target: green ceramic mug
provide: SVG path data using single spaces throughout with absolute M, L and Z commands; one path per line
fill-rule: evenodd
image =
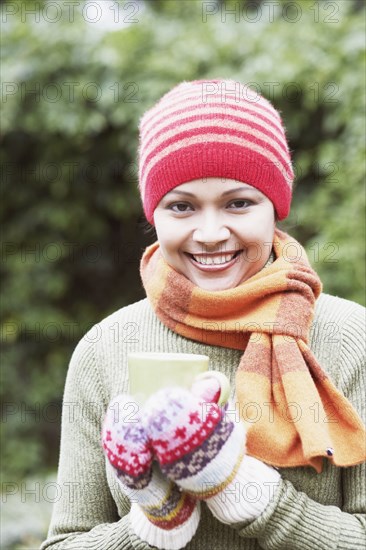
M 189 389 L 192 385 L 193 381 L 208 377 L 215 377 L 221 385 L 221 392 L 219 400 L 219 405 L 226 403 L 230 394 L 230 385 L 229 381 L 225 375 L 219 372 L 208 370 L 209 364 L 209 356 L 181 353 L 138 352 L 128 354 L 128 364 L 130 387 L 130 393 L 139 403 L 143 404 L 150 395 L 165 387 L 172 386 L 179 386 Z

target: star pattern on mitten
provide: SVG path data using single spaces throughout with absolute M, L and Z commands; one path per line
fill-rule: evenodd
M 175 432 L 174 435 L 174 437 L 184 439 L 186 435 L 186 428 L 182 427 L 178 427 Z
M 143 420 L 157 458 L 164 471 L 170 469 L 170 464 L 182 459 L 184 464 L 186 460 L 190 461 L 196 449 L 200 449 L 202 445 L 213 453 L 214 448 L 219 449 L 225 441 L 229 427 L 224 421 L 224 411 L 215 403 L 206 403 L 204 408 L 200 401 L 187 390 L 175 388 L 158 391 L 148 402 L 143 410 Z M 164 419 L 164 430 L 162 431 L 158 419 Z M 220 423 L 225 424 L 226 432 L 219 428 Z M 202 455 L 201 460 L 205 460 Z
M 109 407 L 104 421 L 102 433 L 102 445 L 108 460 L 115 469 L 119 479 L 128 487 L 132 488 L 136 488 L 136 482 L 139 489 L 147 485 L 151 476 L 151 466 L 153 458 L 153 451 L 148 437 L 142 425 L 140 417 L 132 418 L 127 406 L 132 402 L 130 396 L 122 396 L 112 403 L 114 405 Z

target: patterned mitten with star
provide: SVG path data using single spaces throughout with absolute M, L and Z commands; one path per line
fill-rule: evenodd
M 207 395 L 218 395 L 212 388 L 212 382 L 208 379 L 200 382 L 200 387 L 195 387 L 194 392 L 181 388 L 170 388 L 161 390 L 150 397 L 143 409 L 143 421 L 162 471 L 167 477 L 196 499 L 205 500 L 213 515 L 223 523 L 230 524 L 252 520 L 259 516 L 267 506 L 280 480 L 280 475 L 275 469 L 252 457 L 245 455 L 246 433 L 245 425 L 236 416 L 231 402 L 222 407 L 215 402 L 207 402 Z
M 200 515 L 199 503 L 191 496 L 181 491 L 173 481 L 163 476 L 158 464 L 153 461 L 153 450 L 143 425 L 138 405 L 131 396 L 124 394 L 115 398 L 109 405 L 103 425 L 102 434 L 102 442 L 105 455 L 115 471 L 118 482 L 123 492 L 133 500 L 130 513 L 131 527 L 138 537 L 149 544 L 160 549 L 171 550 L 178 550 L 185 547 L 194 535 L 198 526 Z

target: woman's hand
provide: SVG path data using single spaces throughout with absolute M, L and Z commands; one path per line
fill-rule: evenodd
M 222 408 L 214 402 L 208 402 L 198 394 L 219 396 L 212 385 L 212 380 L 207 379 L 194 386 L 194 393 L 182 388 L 163 389 L 151 396 L 144 407 L 142 415 L 144 424 L 162 471 L 166 476 L 195 498 L 206 501 L 213 514 L 221 521 L 228 524 L 252 520 L 259 516 L 265 509 L 274 493 L 280 479 L 279 473 L 273 468 L 256 459 L 245 455 L 246 430 L 243 422 L 237 419 L 231 402 Z
M 102 438 L 103 448 L 107 458 L 115 471 L 119 483 L 123 492 L 138 504 L 132 504 L 130 516 L 132 528 L 141 539 L 158 548 L 169 550 L 177 550 L 184 547 L 192 538 L 197 528 L 199 521 L 199 508 L 195 499 L 181 491 L 172 481 L 163 476 L 157 464 L 153 462 L 153 449 L 142 422 L 138 404 L 129 395 L 123 394 L 114 399 L 109 405 L 102 429 Z

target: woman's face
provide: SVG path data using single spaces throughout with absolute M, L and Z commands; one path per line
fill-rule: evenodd
M 272 202 L 258 190 L 247 184 L 230 179 L 208 178 L 204 180 L 198 179 L 177 186 L 163 197 L 154 212 L 154 223 L 163 256 L 170 266 L 186 277 L 193 283 L 205 290 L 214 291 L 224 290 L 235 287 L 261 270 L 268 260 L 272 247 L 275 225 L 275 215 Z

